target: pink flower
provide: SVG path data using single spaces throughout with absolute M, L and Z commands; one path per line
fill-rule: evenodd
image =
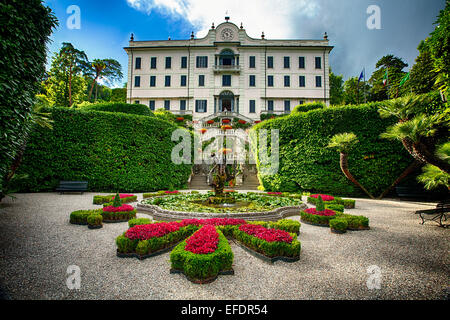
M 131 228 L 126 231 L 125 236 L 126 237 L 132 240 L 146 240 L 157 237 L 161 237 L 169 233 L 173 232 L 178 231 L 181 226 L 179 222 L 172 222 L 168 223 L 164 222 L 162 223 L 158 223 L 142 225 L 137 225 Z
M 311 195 L 310 196 L 310 197 L 315 198 L 317 199 L 320 195 L 321 196 L 323 201 L 333 201 L 334 199 L 334 197 L 330 195 L 318 194 L 313 194 Z
M 130 194 L 119 194 L 120 199 L 131 197 L 133 197 L 136 195 Z M 112 198 L 113 201 L 115 197 L 115 194 Z
M 239 227 L 239 230 L 263 240 L 270 242 L 280 242 L 291 243 L 293 239 L 291 235 L 287 232 L 283 230 L 273 229 L 268 229 L 262 226 L 249 224 L 244 224 Z
M 134 210 L 134 207 L 130 205 L 126 204 L 121 205 L 123 206 L 117 207 L 111 206 L 107 206 L 103 208 L 103 211 L 108 212 L 126 212 Z
M 174 191 L 165 191 L 165 194 L 176 194 L 180 192 L 176 190 Z
M 332 210 L 328 209 L 323 210 L 325 211 L 317 211 L 316 208 L 309 208 L 303 211 L 307 212 L 306 213 L 314 215 L 327 216 L 332 216 L 336 215 L 336 212 Z
M 207 254 L 212 253 L 216 251 L 219 240 L 219 235 L 216 230 L 214 226 L 210 225 L 205 225 L 190 237 L 186 242 L 185 250 L 197 254 Z
M 282 195 L 282 192 L 267 192 L 268 195 Z
M 242 219 L 224 218 L 213 218 L 209 219 L 186 219 L 181 221 L 182 226 L 193 225 L 198 225 L 196 226 L 203 225 L 221 226 L 234 225 L 246 224 L 246 221 Z

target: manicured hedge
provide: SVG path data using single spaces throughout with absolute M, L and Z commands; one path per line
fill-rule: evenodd
M 336 231 L 338 232 L 345 233 L 348 227 L 348 221 L 344 218 L 337 218 L 330 220 L 329 224 L 332 231 Z
M 270 129 L 278 129 L 280 137 L 280 158 L 278 174 L 270 175 L 261 173 L 261 163 L 257 160 L 259 175 L 262 184 L 267 191 L 287 191 L 291 192 L 302 190 L 347 196 L 363 196 L 362 191 L 346 178 L 341 171 L 339 164 L 339 153 L 327 147 L 331 137 L 338 133 L 352 132 L 357 135 L 359 142 L 349 156 L 349 168 L 355 178 L 373 194 L 378 195 L 393 183 L 396 179 L 412 161 L 412 157 L 406 152 L 400 142 L 387 141 L 378 137 L 385 129 L 396 122 L 395 118 L 381 119 L 378 113 L 376 103 L 365 105 L 327 108 L 292 114 L 288 116 L 263 122 L 254 126 L 252 130 L 258 132 L 262 129 L 267 129 L 269 136 L 266 141 L 270 141 Z
M 101 215 L 102 211 L 102 209 L 96 209 L 94 210 L 79 210 L 75 211 L 70 214 L 70 223 L 75 224 L 80 224 L 84 225 L 88 224 L 88 220 L 87 220 L 90 215 Z
M 293 113 L 298 113 L 312 111 L 310 110 L 322 109 L 326 107 L 324 103 L 320 102 L 312 102 L 314 103 L 309 103 L 305 104 L 297 105 L 292 112 Z
M 131 211 L 109 212 L 103 210 L 101 214 L 104 222 L 122 221 L 127 220 L 127 221 L 131 219 L 136 218 L 136 209 L 135 209 Z
M 52 191 L 57 185 L 59 180 L 84 180 L 89 181 L 89 191 L 115 192 L 122 190 L 129 192 L 139 192 L 184 187 L 191 172 L 191 165 L 178 165 L 171 162 L 171 152 L 176 143 L 171 141 L 172 132 L 179 127 L 166 121 L 153 117 L 94 111 L 87 111 L 62 108 L 51 108 L 50 112 L 54 121 L 52 130 L 41 128 L 32 133 L 19 173 L 27 174 L 29 178 L 20 183 L 20 191 L 27 192 Z
M 93 204 L 106 204 L 111 203 L 115 195 L 106 195 L 108 196 L 95 195 L 93 198 Z M 122 203 L 126 203 L 133 202 L 137 201 L 137 197 L 138 196 L 134 195 L 133 196 L 121 198 Z
M 150 116 L 154 116 L 153 112 L 151 112 L 148 106 L 141 104 L 116 103 L 105 102 L 107 103 L 103 103 L 93 104 L 82 108 L 84 110 L 98 111 L 109 112 L 119 112 L 123 113 L 141 115 Z
M 226 238 L 222 232 L 216 228 L 219 235 L 219 241 L 217 245 L 217 249 L 212 253 L 206 254 L 196 254 L 189 251 L 185 250 L 187 239 L 176 246 L 170 254 L 171 267 L 176 270 L 183 271 L 186 276 L 192 280 L 204 280 L 214 278 L 222 271 L 226 271 L 231 270 L 234 256 L 230 246 Z
M 356 201 L 352 199 L 343 199 L 339 197 L 334 197 L 334 200 L 329 201 L 325 201 L 324 203 L 326 206 L 329 205 L 340 205 L 347 209 L 351 209 L 355 208 Z M 315 206 L 317 199 L 318 198 L 309 197 L 307 197 L 307 203 L 314 204 Z M 342 210 L 337 210 L 340 211 Z
M 318 225 L 327 226 L 329 225 L 329 221 L 336 218 L 336 215 L 330 216 L 320 215 L 308 213 L 304 211 L 300 212 L 301 217 L 301 221 L 307 223 L 315 224 Z
M 134 218 L 136 219 L 131 219 L 128 221 L 128 225 L 130 228 L 135 226 L 138 225 L 150 224 L 152 223 L 151 219 L 147 218 Z

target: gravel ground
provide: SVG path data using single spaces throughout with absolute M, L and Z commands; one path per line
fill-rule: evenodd
M 85 226 L 69 225 L 69 213 L 76 210 L 100 207 L 92 205 L 93 192 L 82 195 L 61 195 L 54 193 L 18 194 L 16 201 L 6 200 L 0 206 L 0 297 L 15 299 L 232 299 L 240 300 L 265 299 L 448 299 L 448 289 L 450 285 L 449 230 L 437 227 L 436 223 L 419 224 L 419 217 L 413 214 L 414 210 L 432 208 L 433 203 L 418 203 L 389 200 L 380 201 L 357 199 L 357 208 L 346 212 L 364 215 L 370 218 L 371 231 L 351 231 L 344 235 L 330 234 L 330 229 L 302 224 L 300 238 L 302 249 L 300 261 L 293 263 L 277 262 L 271 265 L 252 256 L 231 242 L 234 255 L 235 276 L 221 276 L 213 283 L 206 285 L 194 285 L 181 274 L 169 274 L 170 265 L 168 253 L 142 261 L 135 259 L 122 259 L 115 256 L 115 237 L 127 229 L 127 223 L 107 224 L 100 230 L 90 230 Z M 81 289 L 69 290 L 66 285 L 68 265 L 80 266 L 81 273 Z M 366 283 L 370 275 L 366 270 L 374 264 L 381 269 L 381 289 L 369 290 Z

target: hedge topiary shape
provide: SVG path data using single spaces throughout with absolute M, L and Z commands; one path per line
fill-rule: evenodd
M 116 207 L 120 207 L 122 205 L 122 201 L 121 201 L 119 193 L 117 192 L 114 198 L 113 202 L 113 206 Z
M 325 206 L 322 198 L 319 194 L 316 204 L 316 210 L 320 212 L 321 212 L 325 210 Z

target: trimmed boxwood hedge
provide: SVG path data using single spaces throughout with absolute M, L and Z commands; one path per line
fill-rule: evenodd
M 70 223 L 73 224 L 78 224 L 87 225 L 88 223 L 87 218 L 91 215 L 101 215 L 101 214 L 103 210 L 101 209 L 96 209 L 94 210 L 79 210 L 75 211 L 70 214 Z
M 23 161 L 18 173 L 27 174 L 28 178 L 19 184 L 20 192 L 34 192 L 54 190 L 60 180 L 84 180 L 89 182 L 89 191 L 115 192 L 119 191 L 140 192 L 173 188 L 183 188 L 186 184 L 191 171 L 191 165 L 179 165 L 172 163 L 171 156 L 172 148 L 178 143 L 171 141 L 172 132 L 179 127 L 166 121 L 153 117 L 94 111 L 87 111 L 64 108 L 50 108 L 53 121 L 53 130 L 39 128 L 32 133 Z
M 341 205 L 345 208 L 347 209 L 351 209 L 355 208 L 356 201 L 352 199 L 343 199 L 339 197 L 334 197 L 334 200 L 328 201 L 324 201 L 324 203 L 326 206 L 333 205 Z M 307 203 L 316 205 L 317 198 L 309 197 L 307 197 Z M 337 211 L 341 211 L 343 210 L 339 210 Z
M 234 232 L 234 238 L 241 243 L 247 247 L 270 258 L 282 256 L 285 257 L 299 257 L 301 248 L 301 245 L 297 238 L 297 236 L 294 232 L 289 234 L 293 237 L 292 243 L 280 242 L 277 241 L 273 242 L 269 242 L 248 234 L 236 228 Z
M 113 212 L 102 211 L 101 215 L 102 215 L 104 222 L 110 222 L 128 220 L 136 218 L 136 209 L 135 209 L 131 211 Z
M 116 103 L 105 102 L 107 103 L 99 103 L 90 105 L 82 108 L 84 110 L 98 111 L 109 112 L 119 112 L 123 113 L 140 115 L 151 116 L 155 117 L 153 113 L 148 106 L 141 104 Z
M 228 241 L 222 232 L 217 227 L 216 229 L 219 235 L 219 241 L 215 252 L 208 254 L 196 254 L 185 250 L 186 240 L 177 245 L 170 254 L 171 268 L 177 270 L 182 271 L 186 276 L 192 280 L 202 280 L 214 278 L 222 271 L 226 271 L 231 270 L 234 256 Z
M 310 103 L 298 105 L 293 109 L 292 113 L 308 112 L 309 111 L 318 109 L 322 109 L 326 107 L 324 103 L 320 102 L 312 102 L 314 103 Z
M 345 233 L 348 227 L 348 221 L 344 218 L 337 218 L 330 220 L 329 224 L 332 231 L 336 231 L 338 232 Z
M 378 195 L 393 183 L 396 179 L 412 161 L 412 158 L 403 147 L 400 142 L 390 141 L 379 138 L 380 134 L 397 121 L 393 118 L 381 119 L 377 111 L 379 103 L 373 103 L 364 105 L 354 106 L 332 107 L 304 112 L 296 113 L 280 118 L 269 120 L 255 125 L 252 129 L 257 133 L 262 129 L 268 129 L 268 137 L 267 141 L 271 141 L 270 134 L 270 129 L 278 129 L 280 137 L 279 153 L 280 157 L 278 174 L 270 175 L 261 174 L 261 165 L 258 158 L 257 163 L 260 180 L 266 191 L 291 191 L 308 190 L 312 192 L 334 194 L 344 196 L 364 196 L 361 190 L 346 178 L 341 171 L 339 164 L 339 153 L 327 147 L 332 136 L 339 133 L 352 132 L 357 135 L 359 142 L 349 155 L 349 168 L 355 178 L 373 194 Z
M 307 223 L 309 223 L 318 225 L 327 226 L 329 225 L 329 221 L 336 218 L 336 215 L 332 216 L 326 216 L 311 214 L 304 211 L 300 212 L 301 217 L 301 221 Z
M 108 196 L 95 195 L 93 198 L 93 204 L 97 204 L 98 205 L 103 204 L 107 204 L 111 203 L 113 198 L 116 195 L 106 195 Z M 130 197 L 121 198 L 121 202 L 124 203 L 134 202 L 137 201 L 137 196 L 135 195 Z

